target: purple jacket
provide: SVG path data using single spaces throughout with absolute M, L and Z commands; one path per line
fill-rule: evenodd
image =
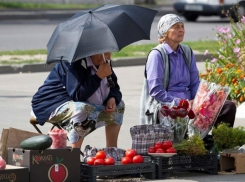
M 196 61 L 194 56 L 192 53 L 192 58 L 190 67 L 190 71 L 185 62 L 182 51 L 179 47 L 176 52 L 172 50 L 172 48 L 166 43 L 161 44 L 163 45 L 169 58 L 170 66 L 170 76 L 168 90 L 167 92 L 163 87 L 164 69 L 162 58 L 160 52 L 156 50 L 152 50 L 149 55 L 146 67 L 147 80 L 149 88 L 150 95 L 160 102 L 172 102 L 176 97 L 176 100 L 183 99 L 193 100 L 195 96 L 199 85 L 199 73 L 196 65 Z

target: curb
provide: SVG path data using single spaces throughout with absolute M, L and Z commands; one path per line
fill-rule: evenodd
M 0 66 L 0 74 L 6 74 L 25 73 L 44 72 L 48 72 L 52 70 L 55 64 L 48 64 L 50 65 L 42 64 L 30 64 L 28 65 L 14 66 L 8 65 L 10 66 Z M 113 60 L 113 67 L 117 67 L 134 66 L 145 65 L 146 60 L 147 59 L 143 57 L 141 58 L 131 58 L 119 59 Z M 197 62 L 203 62 L 207 59 L 211 59 L 211 55 L 209 54 L 204 56 L 203 54 L 196 54 L 195 57 Z

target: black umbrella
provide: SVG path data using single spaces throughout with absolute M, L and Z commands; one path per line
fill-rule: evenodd
M 108 52 L 114 52 L 119 51 L 124 47 L 134 42 L 145 39 L 150 40 L 150 31 L 152 22 L 157 12 L 156 10 L 132 5 L 105 5 L 98 8 L 79 12 L 65 22 L 61 23 L 57 26 L 50 39 L 47 46 L 48 51 L 47 64 L 62 60 L 64 61 L 73 62 L 82 58 L 97 54 Z

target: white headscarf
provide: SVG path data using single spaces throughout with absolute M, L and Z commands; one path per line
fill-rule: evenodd
M 157 26 L 158 32 L 158 37 L 164 37 L 167 32 L 171 27 L 172 26 L 177 23 L 181 22 L 183 23 L 180 17 L 174 14 L 169 14 L 162 16 Z

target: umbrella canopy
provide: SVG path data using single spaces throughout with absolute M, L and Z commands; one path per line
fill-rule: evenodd
M 64 61 L 73 62 L 82 58 L 97 54 L 108 52 L 114 52 L 119 51 L 124 47 L 134 42 L 145 39 L 150 40 L 150 31 L 152 22 L 157 12 L 158 11 L 147 8 L 131 5 L 105 5 L 98 8 L 79 12 L 66 21 L 58 25 L 52 35 L 47 45 L 48 54 L 47 57 L 47 64 L 59 61 L 62 59 Z

